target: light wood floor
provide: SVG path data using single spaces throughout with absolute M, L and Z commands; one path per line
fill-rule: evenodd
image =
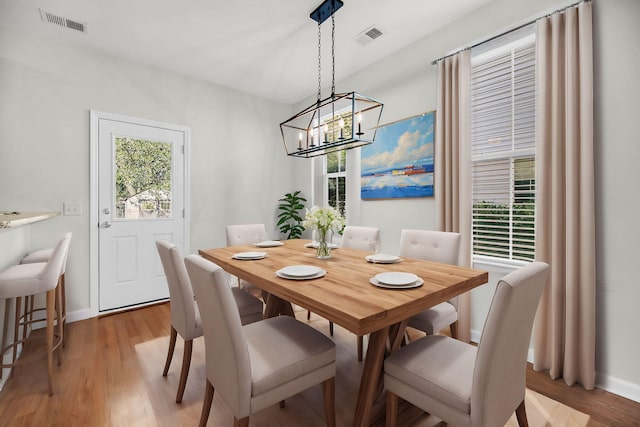
M 205 383 L 203 339 L 195 340 L 191 367 L 183 402 L 176 405 L 175 399 L 182 356 L 182 340 L 179 338 L 169 376 L 164 379 L 161 374 L 167 349 L 170 318 L 168 303 L 119 314 L 68 324 L 66 347 L 62 353 L 62 365 L 56 368 L 53 397 L 47 396 L 46 358 L 38 353 L 43 344 L 42 331 L 37 331 L 24 353 L 25 364 L 19 366 L 0 394 L 0 426 L 194 426 L 199 420 Z M 532 427 L 547 426 L 640 426 L 640 404 L 600 390 L 587 392 L 578 387 L 568 387 L 559 381 L 551 381 L 546 373 L 535 373 L 529 368 L 526 401 L 529 422 Z M 356 361 L 356 340 L 354 335 L 336 326 L 334 339 L 337 345 L 336 409 L 338 426 L 350 426 L 362 364 Z M 276 405 L 251 416 L 251 426 L 324 426 L 321 387 L 315 387 L 287 401 L 283 410 Z M 215 396 L 208 426 L 232 426 L 233 416 L 219 396 Z M 412 408 L 401 415 L 399 426 L 432 427 L 440 421 Z M 328 322 L 312 314 L 310 324 L 328 334 Z M 306 321 L 306 310 L 296 312 L 298 319 Z M 507 426 L 518 426 L 513 416 Z

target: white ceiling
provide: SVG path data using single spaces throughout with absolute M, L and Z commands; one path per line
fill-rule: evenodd
M 316 93 L 318 72 L 317 23 L 309 18 L 309 14 L 320 4 L 320 0 L 5 0 L 0 0 L 0 25 L 14 28 L 36 37 L 103 52 L 107 54 L 169 70 L 286 103 L 293 103 Z M 346 77 L 475 10 L 492 0 L 344 0 L 344 5 L 336 14 L 336 80 Z M 331 19 L 322 24 L 322 68 L 323 88 L 330 86 L 330 51 Z M 39 9 L 87 24 L 88 32 L 82 33 L 41 21 Z M 358 44 L 355 37 L 372 26 L 383 31 L 383 35 L 367 45 Z

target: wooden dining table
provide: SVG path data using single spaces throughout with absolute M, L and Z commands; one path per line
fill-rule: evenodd
M 260 288 L 266 297 L 265 318 L 283 314 L 294 314 L 290 304 L 295 304 L 319 315 L 360 336 L 370 334 L 352 426 L 370 426 L 374 403 L 381 407 L 381 403 L 384 358 L 400 346 L 408 320 L 411 316 L 488 282 L 488 272 L 480 270 L 416 259 L 402 258 L 400 262 L 389 264 L 372 263 L 365 260 L 366 251 L 344 248 L 334 249 L 330 259 L 317 259 L 315 249 L 305 247 L 311 240 L 295 239 L 282 241 L 282 246 L 262 248 L 249 245 L 200 250 L 200 255 L 222 267 L 225 271 L 247 281 Z M 409 289 L 388 289 L 375 286 L 369 281 L 373 276 L 385 272 L 406 272 L 415 274 L 425 282 L 421 286 Z M 275 272 L 285 267 L 295 265 L 317 266 L 326 271 L 324 276 L 308 280 L 290 280 L 279 277 Z M 266 252 L 266 257 L 256 260 L 240 260 L 232 258 L 234 254 L 247 251 Z

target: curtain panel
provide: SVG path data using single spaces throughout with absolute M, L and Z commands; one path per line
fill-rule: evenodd
M 467 50 L 440 60 L 437 65 L 438 78 L 436 120 L 436 132 L 434 152 L 435 161 L 434 176 L 437 227 L 439 231 L 457 232 L 461 234 L 461 250 L 460 259 L 461 265 L 471 266 L 471 202 L 470 119 L 470 52 Z M 458 339 L 465 342 L 470 342 L 470 293 L 466 293 L 458 297 Z
M 539 20 L 537 26 L 536 76 L 538 96 L 536 131 L 537 145 L 536 172 L 536 259 L 551 264 L 550 278 L 539 305 L 534 328 L 535 370 L 548 370 L 553 379 L 562 377 L 569 386 L 579 382 L 587 389 L 593 389 L 595 381 L 595 215 L 594 189 L 592 5 L 589 1 Z

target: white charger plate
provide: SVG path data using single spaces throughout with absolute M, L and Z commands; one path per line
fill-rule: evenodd
M 370 278 L 370 283 L 378 287 L 388 289 L 409 289 L 416 288 L 422 286 L 424 282 L 423 279 L 417 278 L 419 279 L 415 282 L 407 285 L 388 285 L 381 283 L 374 277 Z
M 401 258 L 397 256 L 388 254 L 378 253 L 379 254 L 365 256 L 365 260 L 372 263 L 391 264 L 396 263 L 401 261 Z
M 283 274 L 281 270 L 276 271 L 276 275 L 281 278 L 291 280 L 308 280 L 317 278 L 322 277 L 326 274 L 326 270 L 320 269 L 317 273 L 309 276 L 300 276 L 302 277 L 291 276 L 284 274 Z
M 419 278 L 415 274 L 411 273 L 401 272 L 386 272 L 375 275 L 375 279 L 380 283 L 391 286 L 404 286 L 416 283 Z
M 288 266 L 278 270 L 279 273 L 285 276 L 293 278 L 300 278 L 309 277 L 317 274 L 323 270 L 319 267 L 310 265 L 295 265 L 291 266 Z
M 254 244 L 254 246 L 263 248 L 270 247 L 275 247 L 284 245 L 285 244 L 280 241 L 279 241 L 267 240 L 269 241 L 265 241 L 259 242 Z
M 264 252 L 255 252 L 249 251 L 247 252 L 243 252 L 237 253 L 232 256 L 232 258 L 240 260 L 256 260 L 265 258 L 267 254 Z

